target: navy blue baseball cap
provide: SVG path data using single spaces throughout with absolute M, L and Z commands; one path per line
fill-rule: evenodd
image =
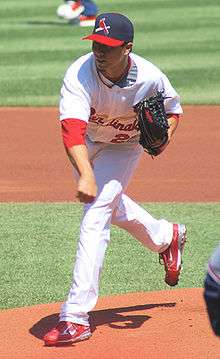
M 133 42 L 134 30 L 132 22 L 125 16 L 121 14 L 117 13 L 104 13 L 97 16 L 94 28 L 93 33 L 83 38 L 83 40 L 90 40 L 98 42 L 108 46 L 115 47 L 120 46 L 126 42 Z

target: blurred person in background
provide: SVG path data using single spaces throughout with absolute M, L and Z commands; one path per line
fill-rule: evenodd
M 209 318 L 212 328 L 214 332 L 217 336 L 220 336 L 220 244 L 215 250 L 211 256 L 208 263 L 208 267 L 205 279 L 204 288 L 204 297 Z
M 90 0 L 78 0 L 74 1 L 66 0 L 64 4 L 59 5 L 57 9 L 57 16 L 69 21 L 69 23 L 76 24 L 77 24 L 84 27 L 89 26 L 94 26 L 96 17 L 98 10 L 98 8 L 94 1 Z

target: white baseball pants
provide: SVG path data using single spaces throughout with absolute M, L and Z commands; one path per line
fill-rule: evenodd
M 159 220 L 155 219 L 144 209 L 129 198 L 124 192 L 133 173 L 137 165 L 143 150 L 139 144 L 113 144 L 93 143 L 88 140 L 88 149 L 93 166 L 98 188 L 98 194 L 96 199 L 93 203 L 85 205 L 83 217 L 81 222 L 80 235 L 73 274 L 73 281 L 66 301 L 61 308 L 60 320 L 73 322 L 85 325 L 89 325 L 89 319 L 88 312 L 94 308 L 98 299 L 99 281 L 104 259 L 106 249 L 110 239 L 110 227 L 112 223 L 126 230 L 131 234 L 145 246 L 151 250 L 157 252 L 161 252 L 166 249 L 171 242 L 173 234 L 173 225 L 164 219 Z

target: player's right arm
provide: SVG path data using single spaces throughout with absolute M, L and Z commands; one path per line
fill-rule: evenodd
M 75 168 L 79 174 L 79 178 L 77 192 L 77 197 L 80 202 L 88 203 L 92 202 L 95 198 L 97 194 L 97 187 L 95 178 L 93 170 L 89 159 L 88 152 L 85 142 L 86 122 L 76 119 L 67 119 L 62 121 L 61 120 L 62 129 L 62 133 L 64 145 L 68 156 L 72 164 Z
M 91 65 L 91 53 L 78 59 L 67 69 L 61 90 L 60 105 L 60 117 L 62 129 L 63 142 L 68 156 L 72 164 L 76 169 L 79 175 L 77 194 L 78 199 L 82 202 L 87 203 L 92 202 L 95 198 L 97 194 L 97 188 L 94 174 L 90 162 L 85 140 L 86 129 L 91 110 L 91 95 L 94 91 L 92 85 L 89 80 L 92 78 Z

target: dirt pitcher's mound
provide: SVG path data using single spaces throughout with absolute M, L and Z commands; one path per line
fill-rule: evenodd
M 95 309 L 91 314 L 91 320 L 93 335 L 90 340 L 63 347 L 45 347 L 41 337 L 56 323 L 60 307 L 60 303 L 35 306 L 4 311 L 0 312 L 0 335 L 1 339 L 0 354 L 0 359 L 48 359 L 65 358 L 96 359 L 100 358 L 105 359 L 147 359 L 186 358 L 211 359 L 220 357 L 220 339 L 214 336 L 209 324 L 203 299 L 203 289 L 178 289 L 155 292 L 133 293 L 119 296 L 101 297 Z

